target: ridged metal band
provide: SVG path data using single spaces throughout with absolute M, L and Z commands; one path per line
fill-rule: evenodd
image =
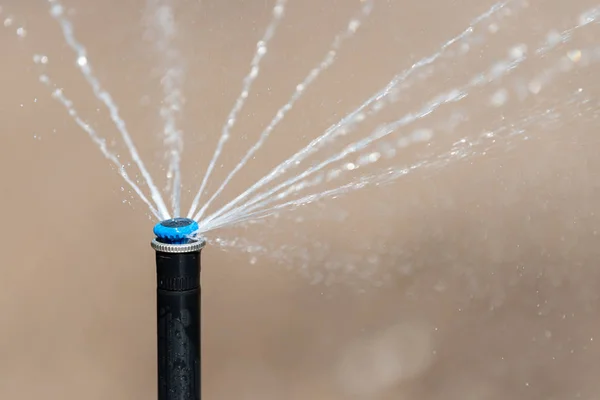
M 186 244 L 165 244 L 153 239 L 151 243 L 152 248 L 156 251 L 167 253 L 186 253 L 200 251 L 205 245 L 207 241 L 203 238 L 195 239 L 191 242 Z

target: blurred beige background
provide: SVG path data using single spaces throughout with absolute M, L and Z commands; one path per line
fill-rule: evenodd
M 503 126 L 526 133 L 480 147 L 474 156 L 418 169 L 388 185 L 373 187 L 284 214 L 256 226 L 227 228 L 211 233 L 203 257 L 203 392 L 205 399 L 592 399 L 599 394 L 600 289 L 598 232 L 600 228 L 598 132 L 598 63 L 564 66 L 565 57 L 598 46 L 598 24 L 570 31 L 593 1 L 531 1 L 503 18 L 483 24 L 468 53 L 458 51 L 432 64 L 428 77 L 415 78 L 398 101 L 351 136 L 325 149 L 311 161 L 321 161 L 380 124 L 419 109 L 427 100 L 467 81 L 506 57 L 515 46 L 525 44 L 531 53 L 550 36 L 567 30 L 570 41 L 542 57 L 534 56 L 508 75 L 419 121 L 414 127 L 439 130 L 429 143 L 412 146 L 355 173 L 353 177 L 436 158 L 462 137 L 472 139 Z M 74 57 L 48 13 L 46 2 L 0 1 L 2 69 L 0 76 L 1 169 L 3 222 L 0 291 L 0 399 L 149 399 L 155 397 L 154 255 L 150 247 L 152 221 L 144 204 L 131 196 L 116 172 L 37 79 L 43 71 L 62 87 L 80 112 L 108 141 L 119 138 L 101 103 L 96 100 L 73 64 Z M 345 44 L 334 66 L 319 78 L 261 150 L 216 202 L 221 205 L 316 136 L 414 62 L 435 52 L 494 2 L 424 0 L 419 2 L 381 1 L 353 40 Z M 185 209 L 197 188 L 270 13 L 273 2 L 173 1 L 179 29 L 178 40 L 187 68 L 184 159 Z M 145 1 L 67 1 L 79 40 L 87 45 L 93 69 L 116 101 L 153 176 L 163 186 L 159 80 L 162 72 L 142 24 Z M 260 76 L 209 188 L 213 192 L 239 159 L 358 8 L 359 1 L 310 1 L 291 1 L 263 65 Z M 500 89 L 511 93 L 502 108 L 492 100 Z M 49 56 L 45 70 L 31 61 L 35 53 Z M 532 85 L 541 75 L 549 81 L 539 93 Z M 350 177 L 315 188 L 320 191 L 347 182 Z M 15 34 L 18 26 L 27 29 L 24 39 Z M 125 148 L 115 147 L 125 160 Z

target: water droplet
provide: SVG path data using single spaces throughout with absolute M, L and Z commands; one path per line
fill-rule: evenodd
M 81 67 L 83 67 L 87 65 L 88 61 L 86 57 L 84 56 L 79 56 L 77 60 L 77 64 Z
M 249 259 L 250 264 L 254 265 L 256 264 L 258 260 L 257 261 L 257 257 L 254 256 L 250 258 L 250 261 Z
M 33 61 L 37 64 L 47 64 L 48 62 L 49 61 L 47 56 L 39 54 L 35 54 L 33 57 Z
M 354 19 L 349 22 L 348 29 L 350 32 L 354 33 L 357 31 L 361 24 L 359 20 L 355 19 Z
M 519 59 L 523 57 L 527 51 L 527 46 L 524 44 L 520 44 L 511 48 L 509 52 L 509 56 L 513 59 Z
M 58 17 L 62 15 L 64 10 L 63 6 L 59 4 L 56 4 L 52 6 L 51 11 L 51 15 L 54 17 Z
M 502 89 L 497 90 L 492 96 L 490 101 L 492 106 L 497 107 L 499 107 L 505 104 L 508 98 L 508 92 L 506 89 L 502 88 Z
M 509 69 L 509 64 L 506 62 L 497 62 L 492 68 L 489 75 L 491 80 L 494 80 L 499 78 L 506 73 Z
M 276 18 L 280 18 L 283 14 L 284 10 L 284 6 L 282 5 L 278 5 L 273 8 L 273 16 Z
M 6 18 L 3 23 L 5 27 L 10 27 L 13 23 L 13 17 L 10 16 Z
M 355 164 L 351 162 L 350 162 L 346 164 L 345 164 L 344 168 L 349 171 L 351 171 L 357 168 L 356 164 Z
M 380 159 L 381 155 L 381 154 L 377 152 L 372 152 L 374 153 L 369 154 L 368 159 L 371 163 L 378 161 Z
M 22 38 L 23 38 L 27 35 L 27 31 L 22 27 L 19 27 L 16 31 L 17 35 Z

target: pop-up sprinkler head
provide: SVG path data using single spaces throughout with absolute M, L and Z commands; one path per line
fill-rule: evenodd
M 158 400 L 201 400 L 201 348 L 200 343 L 201 321 L 201 289 L 200 280 L 201 264 L 200 253 L 205 244 L 204 238 L 192 236 L 198 229 L 198 225 L 195 221 L 185 218 L 174 218 L 160 222 L 154 228 L 155 238 L 151 243 L 156 252 L 157 292 L 158 383 Z
M 172 219 L 162 221 L 155 225 L 153 230 L 159 242 L 170 244 L 185 244 L 189 242 L 191 237 L 198 229 L 198 224 L 193 220 L 186 218 L 174 218 Z

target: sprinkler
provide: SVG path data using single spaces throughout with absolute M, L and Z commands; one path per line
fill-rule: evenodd
M 198 225 L 195 221 L 185 218 L 175 218 L 159 222 L 154 228 L 155 239 L 151 242 L 156 254 L 157 291 L 157 338 L 158 400 L 201 400 L 201 349 L 200 344 L 201 322 L 201 287 L 200 282 L 201 268 L 200 253 L 206 242 L 203 238 L 192 236 L 198 229 Z

